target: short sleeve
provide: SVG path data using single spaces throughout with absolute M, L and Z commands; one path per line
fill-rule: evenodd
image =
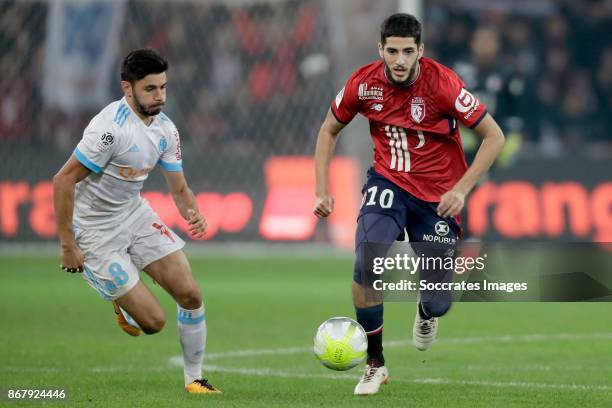
M 487 108 L 480 100 L 466 89 L 464 84 L 458 75 L 449 69 L 441 72 L 438 96 L 441 100 L 443 106 L 453 118 L 454 117 L 466 126 L 472 128 L 478 125 L 487 113 Z
M 331 112 L 338 121 L 344 124 L 348 124 L 355 116 L 359 111 L 359 102 L 357 90 L 357 82 L 354 74 L 347 81 L 344 87 L 339 92 L 331 105 Z
M 81 140 L 78 144 L 73 153 L 78 161 L 94 173 L 101 173 L 104 168 L 110 160 L 116 150 L 117 138 L 114 128 L 110 125 L 106 128 L 102 126 L 94 119 L 87 127 L 84 132 Z
M 160 143 L 164 144 L 163 140 L 165 139 L 167 144 L 163 150 L 163 152 L 158 162 L 158 163 L 165 171 L 174 172 L 178 172 L 182 171 L 182 154 L 179 133 L 175 126 L 172 123 L 169 136 L 164 137 Z

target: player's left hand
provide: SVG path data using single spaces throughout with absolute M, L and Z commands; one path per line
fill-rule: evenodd
M 196 238 L 202 238 L 206 231 L 207 227 L 207 223 L 204 217 L 197 211 L 193 209 L 187 210 L 188 216 L 187 220 L 189 224 L 189 233 Z
M 440 202 L 437 208 L 437 214 L 441 217 L 454 217 L 460 213 L 464 206 L 465 198 L 465 194 L 461 192 L 454 190 L 450 190 L 442 195 Z

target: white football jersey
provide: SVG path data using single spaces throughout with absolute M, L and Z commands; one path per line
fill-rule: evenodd
M 74 156 L 93 173 L 76 185 L 75 194 L 75 207 L 73 221 L 77 227 L 106 229 L 118 225 L 136 209 L 141 202 L 140 191 L 151 170 L 158 164 L 166 171 L 182 171 L 182 161 L 179 134 L 173 122 L 163 113 L 156 115 L 150 125 L 146 126 L 123 98 L 106 106 L 99 114 L 94 117 L 84 131 L 83 137 L 73 152 Z

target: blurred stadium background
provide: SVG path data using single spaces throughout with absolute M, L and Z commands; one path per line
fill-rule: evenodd
M 378 25 L 387 14 L 401 10 L 419 14 L 424 24 L 425 53 L 454 68 L 488 106 L 507 134 L 508 142 L 502 157 L 467 203 L 467 234 L 491 239 L 612 241 L 612 35 L 612 3 L 608 0 L 585 1 L 511 0 L 360 1 L 272 0 L 192 1 L 5 0 L 0 2 L 0 236 L 3 243 L 55 242 L 55 231 L 50 180 L 77 143 L 89 119 L 111 100 L 121 98 L 118 75 L 120 59 L 133 48 L 152 47 L 170 59 L 170 87 L 166 111 L 178 126 L 183 142 L 185 171 L 210 223 L 208 240 L 221 243 L 276 241 L 330 243 L 339 248 L 351 248 L 362 177 L 372 157 L 366 121 L 358 119 L 343 134 L 333 172 L 332 188 L 339 204 L 331 220 L 317 223 L 311 212 L 314 199 L 311 159 L 318 128 L 333 97 L 353 70 L 377 57 Z M 158 173 L 154 172 L 146 187 L 148 199 L 169 225 L 181 232 L 184 227 Z M 467 156 L 471 156 L 479 144 L 466 129 L 462 132 Z

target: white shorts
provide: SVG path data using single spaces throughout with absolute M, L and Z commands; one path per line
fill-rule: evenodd
M 99 230 L 75 228 L 75 238 L 78 246 L 84 254 L 84 269 L 82 274 L 89 285 L 93 288 L 106 300 L 114 300 L 125 294 L 135 286 L 139 280 L 139 271 L 151 263 L 164 257 L 184 247 L 185 242 L 164 224 L 147 203 L 143 202 L 127 219 L 114 229 Z

